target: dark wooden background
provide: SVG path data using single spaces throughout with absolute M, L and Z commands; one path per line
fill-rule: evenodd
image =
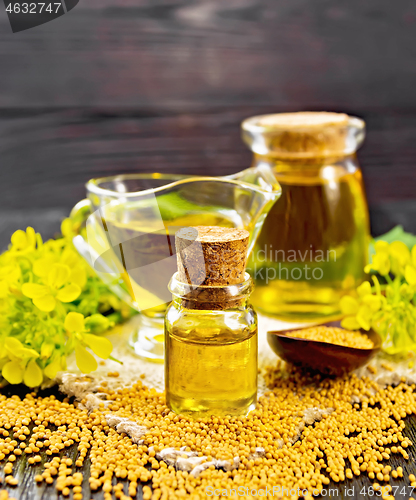
M 215 175 L 235 172 L 250 165 L 250 154 L 240 140 L 239 125 L 242 119 L 253 114 L 291 110 L 328 110 L 343 111 L 363 117 L 368 123 L 368 138 L 360 153 L 373 219 L 373 230 L 378 233 L 401 221 L 409 229 L 416 230 L 415 175 L 416 145 L 416 2 L 412 0 L 223 0 L 201 1 L 177 0 L 82 0 L 70 13 L 45 25 L 15 34 L 11 30 L 4 8 L 0 5 L 0 217 L 7 226 L 29 212 L 42 219 L 67 212 L 84 194 L 83 184 L 91 177 L 119 172 L 170 171 L 193 174 L 201 172 Z

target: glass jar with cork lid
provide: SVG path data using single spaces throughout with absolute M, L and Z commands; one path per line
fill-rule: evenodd
M 250 258 L 249 268 L 257 286 L 253 296 L 253 304 L 261 311 L 291 321 L 314 320 L 338 316 L 340 297 L 356 288 L 365 279 L 364 268 L 368 259 L 369 225 L 368 211 L 361 173 L 356 154 L 364 139 L 366 126 L 361 119 L 340 113 L 318 112 L 301 112 L 258 116 L 247 119 L 242 124 L 242 138 L 254 153 L 253 165 L 268 165 L 272 167 L 277 180 L 282 188 L 282 196 L 267 216 L 259 238 Z
M 174 274 L 169 286 L 174 298 L 166 313 L 165 326 L 165 380 L 167 405 L 177 413 L 189 415 L 197 418 L 210 416 L 245 415 L 256 406 L 257 394 L 257 316 L 249 301 L 253 285 L 249 274 L 245 272 L 249 233 L 245 230 L 212 226 L 199 226 L 181 229 L 175 236 L 178 265 L 178 272 Z

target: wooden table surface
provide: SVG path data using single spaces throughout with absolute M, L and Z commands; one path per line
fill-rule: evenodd
M 16 211 L 0 218 L 0 248 L 5 248 L 12 232 L 16 229 L 32 225 L 46 238 L 51 236 L 59 230 L 59 222 L 66 214 L 66 210 L 56 210 Z M 25 454 L 16 461 L 16 476 L 19 480 L 18 487 L 7 487 L 9 494 L 19 500 L 56 500 L 64 498 L 53 488 L 42 483 L 39 487 L 34 480 L 34 476 L 42 471 L 42 466 L 28 466 Z M 416 208 L 414 203 L 400 205 L 400 211 L 396 205 L 382 207 L 377 211 L 373 212 L 372 217 L 373 226 L 382 227 L 386 225 L 401 222 L 409 226 L 416 221 Z M 353 499 L 374 498 L 365 493 L 372 483 L 367 476 L 363 475 L 338 485 L 331 483 L 326 489 L 326 498 Z M 414 442 L 415 446 L 408 449 L 410 459 L 406 461 L 394 455 L 388 463 L 394 468 L 403 466 L 405 478 L 411 473 L 416 474 L 416 418 L 411 416 L 406 422 L 406 428 L 404 434 Z M 89 473 L 89 460 L 87 459 L 81 469 L 76 469 L 84 474 L 83 491 L 84 499 L 103 500 L 102 490 L 91 494 L 88 481 Z M 391 480 L 391 486 L 399 486 L 398 492 L 395 496 L 396 500 L 408 500 L 411 492 L 408 480 Z M 17 392 L 22 397 L 25 392 L 25 388 L 19 386 L 18 388 L 9 386 L 1 391 L 9 396 Z M 65 454 L 74 460 L 77 454 L 77 449 L 75 444 L 72 448 L 66 449 Z M 46 394 L 52 393 L 58 397 L 62 397 L 57 389 L 49 389 Z M 139 487 L 137 496 L 138 500 L 142 500 L 142 493 Z M 0 465 L 0 478 L 3 474 L 1 463 Z M 48 458 L 45 454 L 41 454 L 44 461 Z M 403 490 L 407 494 L 400 494 Z

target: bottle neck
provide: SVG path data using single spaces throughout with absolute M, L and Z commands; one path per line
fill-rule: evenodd
M 222 311 L 236 309 L 241 309 L 246 307 L 250 301 L 248 297 L 245 298 L 231 299 L 226 300 L 221 296 L 218 301 L 204 301 L 204 299 L 200 297 L 177 297 L 173 296 L 172 302 L 178 307 L 184 308 L 190 310 L 213 311 Z
M 195 310 L 222 310 L 240 308 L 247 305 L 253 287 L 252 278 L 245 272 L 245 281 L 238 284 L 223 286 L 201 286 L 180 282 L 178 279 L 178 273 L 175 273 L 172 278 L 169 284 L 169 289 L 172 293 L 173 301 L 176 305 Z

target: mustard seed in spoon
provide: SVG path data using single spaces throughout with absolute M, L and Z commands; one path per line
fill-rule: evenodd
M 358 331 L 348 330 L 342 328 L 324 326 L 323 325 L 292 331 L 286 335 L 292 337 L 334 344 L 359 349 L 371 349 L 375 346 L 372 340 Z

